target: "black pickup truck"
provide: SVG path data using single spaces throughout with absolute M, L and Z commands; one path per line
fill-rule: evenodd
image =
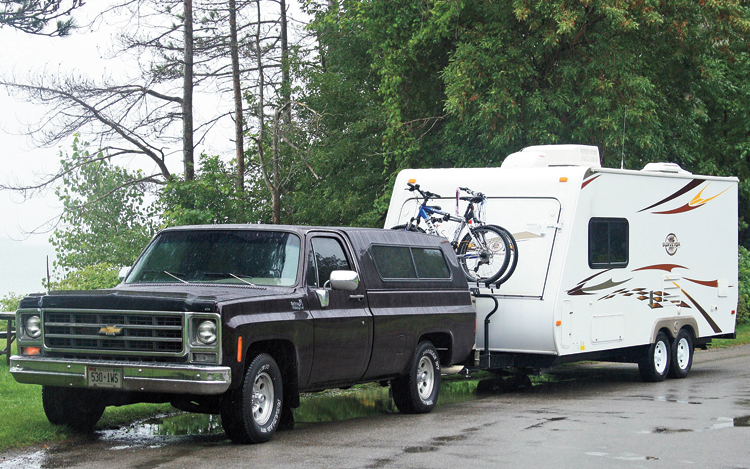
M 427 413 L 435 406 L 439 391 L 441 367 L 464 362 L 475 345 L 475 316 L 468 287 L 449 243 L 440 237 L 397 231 L 372 229 L 247 225 L 175 227 L 162 231 L 152 240 L 120 285 L 112 289 L 82 292 L 56 292 L 24 298 L 17 313 L 18 355 L 11 358 L 11 373 L 19 383 L 41 384 L 44 409 L 50 422 L 86 431 L 93 428 L 106 406 L 145 402 L 167 402 L 186 411 L 221 414 L 224 431 L 234 442 L 253 443 L 268 441 L 279 427 L 293 422 L 291 409 L 300 405 L 300 392 L 345 387 L 364 382 L 390 383 L 395 403 L 402 413 Z

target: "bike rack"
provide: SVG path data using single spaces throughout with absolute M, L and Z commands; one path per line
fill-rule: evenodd
M 470 290 L 472 295 L 476 298 L 491 298 L 494 302 L 494 306 L 490 313 L 485 317 L 484 324 L 484 350 L 488 366 L 490 363 L 489 336 L 489 328 L 490 320 L 491 316 L 495 314 L 499 307 L 499 303 L 497 299 L 494 295 L 490 294 L 485 294 L 479 293 L 479 288 L 471 288 Z

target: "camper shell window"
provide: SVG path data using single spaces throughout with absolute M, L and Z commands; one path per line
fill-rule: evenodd
M 621 218 L 593 218 L 589 221 L 588 244 L 588 259 L 589 267 L 593 269 L 604 268 L 623 268 L 628 265 L 629 253 L 629 225 L 627 219 Z
M 451 279 L 451 272 L 446 260 L 440 249 L 432 248 L 397 246 L 372 245 L 370 251 L 380 277 L 384 280 L 418 280 Z

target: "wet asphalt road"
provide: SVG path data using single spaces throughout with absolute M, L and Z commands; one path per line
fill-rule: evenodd
M 437 407 L 431 414 L 415 416 L 392 414 L 334 422 L 310 424 L 279 434 L 269 443 L 256 446 L 233 446 L 222 435 L 198 435 L 186 437 L 133 436 L 120 440 L 98 433 L 92 439 L 18 453 L 0 454 L 0 468 L 31 467 L 185 468 L 204 467 L 329 467 L 333 468 L 388 467 L 444 468 L 511 467 L 587 468 L 616 467 L 707 467 L 750 468 L 750 345 L 697 353 L 690 378 L 656 383 L 640 383 L 636 365 L 604 364 L 570 366 L 550 371 L 558 381 L 536 385 L 530 391 L 477 397 L 474 401 Z

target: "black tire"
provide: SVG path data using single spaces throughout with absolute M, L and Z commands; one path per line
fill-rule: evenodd
M 669 377 L 680 379 L 687 377 L 692 366 L 694 347 L 691 333 L 685 329 L 680 330 L 672 344 L 670 362 Z
M 228 438 L 235 443 L 261 443 L 271 440 L 280 423 L 283 405 L 283 390 L 281 374 L 277 364 L 269 354 L 259 353 L 248 357 L 250 363 L 246 370 L 239 388 L 228 391 L 222 400 L 221 411 L 222 425 Z
M 511 254 L 509 242 L 504 233 L 494 225 L 483 225 L 470 229 L 479 243 L 477 246 L 472 238 L 471 233 L 467 233 L 461 241 L 456 250 L 459 263 L 469 283 L 492 283 L 503 275 L 507 269 L 511 260 Z
M 671 358 L 669 337 L 663 332 L 659 332 L 654 343 L 649 346 L 639 363 L 639 371 L 643 381 L 652 382 L 656 382 L 663 381 L 669 373 Z
M 391 230 L 396 230 L 407 231 L 413 232 L 426 233 L 425 230 L 418 226 L 414 224 L 400 224 L 402 225 L 397 225 L 392 227 Z M 407 230 L 407 226 L 410 228 Z
M 439 356 L 434 346 L 428 340 L 419 344 L 415 353 L 409 374 L 398 378 L 391 381 L 391 385 L 394 402 L 401 413 L 409 414 L 428 413 L 435 407 L 439 396 L 441 377 Z
M 491 282 L 498 286 L 506 282 L 512 275 L 515 271 L 518 263 L 519 251 L 518 246 L 516 241 L 510 232 L 504 228 L 496 225 L 491 225 L 503 233 L 508 243 L 510 255 L 511 253 L 511 258 L 506 270 L 495 280 Z
M 105 407 L 102 394 L 97 391 L 88 389 L 42 386 L 42 401 L 44 412 L 51 424 L 64 425 L 77 432 L 88 433 L 92 431 L 104 412 Z

